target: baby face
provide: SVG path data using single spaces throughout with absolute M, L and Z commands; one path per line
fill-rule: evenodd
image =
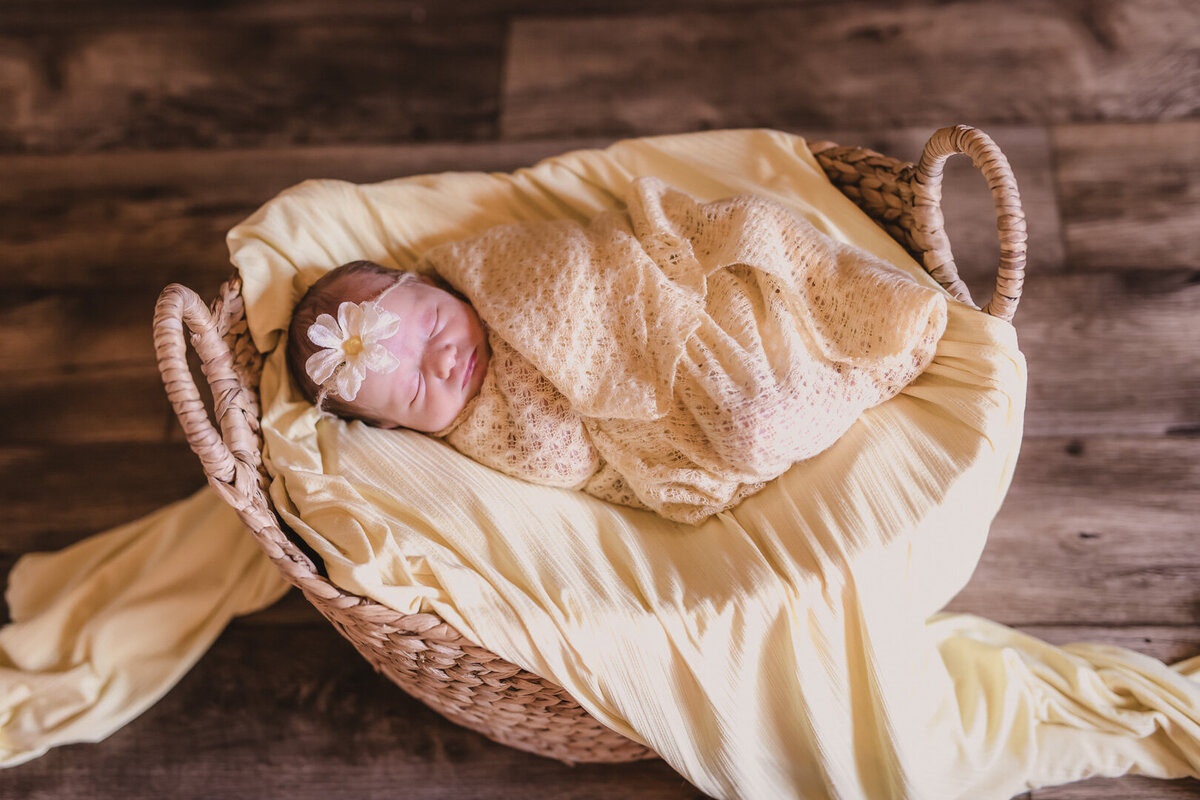
M 354 405 L 387 425 L 429 432 L 437 431 L 449 425 L 479 391 L 489 363 L 490 352 L 484 328 L 473 308 L 453 294 L 425 282 L 400 284 L 376 301 L 385 309 L 399 316 L 402 321 L 399 332 L 382 343 L 400 362 L 399 368 L 387 373 L 367 372 Z

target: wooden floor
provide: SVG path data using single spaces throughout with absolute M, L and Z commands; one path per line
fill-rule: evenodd
M 1029 279 L 1016 322 L 1030 373 L 1027 436 L 1013 485 L 975 578 L 954 604 L 1058 642 L 1082 639 L 1121 643 L 1170 661 L 1200 652 L 1200 6 L 1193 0 L 923 2 L 552 0 L 232 0 L 171 4 L 153 0 L 18 0 L 0 5 L 0 502 L 7 511 L 0 538 L 3 573 L 22 552 L 57 548 L 186 495 L 203 481 L 170 413 L 153 361 L 149 325 L 154 298 L 165 283 L 181 280 L 208 296 L 229 271 L 223 233 L 274 193 L 307 177 L 337 177 L 361 182 L 447 169 L 509 169 L 567 149 L 633 135 L 738 126 L 770 126 L 913 158 L 934 128 L 963 121 L 987 129 L 1011 158 L 1022 190 L 1031 232 Z M 268 611 L 237 621 L 163 702 L 101 744 L 68 746 L 0 775 L 0 798 L 693 798 L 701 796 L 662 762 L 571 768 L 497 745 L 443 720 L 378 677 L 304 602 L 293 596 Z M 968 164 L 955 164 L 946 196 L 951 237 L 971 287 L 984 291 L 996 256 L 989 196 Z M 1129 777 L 1033 792 L 1035 800 L 1200 797 L 1200 784 Z

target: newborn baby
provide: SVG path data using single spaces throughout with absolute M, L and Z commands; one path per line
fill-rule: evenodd
M 323 409 L 348 419 L 359 419 L 377 427 L 402 427 L 424 432 L 437 432 L 448 427 L 479 391 L 488 367 L 490 350 L 482 322 L 469 304 L 424 276 L 385 268 L 370 261 L 355 261 L 328 272 L 310 288 L 294 312 L 289 331 L 288 356 L 291 373 L 308 398 Z
M 310 287 L 294 310 L 288 333 L 287 358 L 290 373 L 306 397 L 325 413 L 383 428 L 408 428 L 442 438 L 461 452 L 490 467 L 539 484 L 581 489 L 585 480 L 599 471 L 601 464 L 581 421 L 551 384 L 504 341 L 489 334 L 474 308 L 453 290 L 422 274 L 391 269 L 362 259 L 331 270 Z M 498 379 L 490 371 L 494 347 L 499 350 L 502 375 Z M 644 508 L 632 498 L 605 498 Z
M 433 434 L 479 463 L 534 483 L 581 490 L 611 502 L 654 511 L 668 519 L 695 524 L 753 494 L 793 464 L 824 451 L 846 432 L 863 411 L 894 396 L 929 364 L 946 323 L 945 297 L 880 259 L 833 240 L 777 204 L 749 195 L 702 204 L 651 177 L 632 183 L 626 209 L 604 212 L 585 226 L 567 219 L 506 225 L 427 251 L 415 273 L 392 271 L 366 261 L 344 265 L 319 280 L 298 303 L 288 336 L 288 366 L 305 395 L 324 411 L 384 428 L 405 427 Z M 438 275 L 444 287 L 420 275 Z

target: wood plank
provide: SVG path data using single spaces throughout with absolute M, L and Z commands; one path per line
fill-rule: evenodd
M 160 375 L 152 363 L 139 363 L 127 366 L 87 368 L 81 375 L 40 375 L 29 378 L 13 378 L 0 385 L 0 441 L 7 445 L 25 445 L 47 443 L 143 442 L 182 441 L 183 434 L 168 403 Z
M 19 374 L 42 380 L 79 373 L 83 368 L 108 369 L 153 364 L 155 360 L 152 333 L 154 305 L 162 286 L 144 283 L 140 286 L 51 291 L 38 289 L 20 291 L 15 289 L 4 292 L 0 303 L 0 374 L 10 375 Z M 213 277 L 209 293 L 215 293 L 216 283 Z
M 508 171 L 565 151 L 607 144 L 609 140 L 592 138 L 507 144 L 452 144 L 367 147 L 324 147 L 254 150 L 151 152 L 57 156 L 0 156 L 0 251 L 0 285 L 57 289 L 74 287 L 161 286 L 176 280 L 198 290 L 215 286 L 230 273 L 225 233 L 277 193 L 308 178 L 331 178 L 363 183 L 448 170 Z
M 1033 800 L 1132 800 L 1194 800 L 1200 796 L 1200 782 L 1194 779 L 1160 780 L 1138 776 L 1129 776 L 1117 779 L 1097 778 L 1056 787 L 1050 787 L 1034 791 L 1028 796 Z
M 996 518 L 979 566 L 966 588 L 948 605 L 953 610 L 975 613 L 1014 626 L 1047 625 L 1135 626 L 1142 625 L 1200 626 L 1196 588 L 1200 583 L 1200 555 L 1194 547 L 1200 515 L 1200 437 L 1098 437 L 1025 439 L 1009 494 Z
M 1052 131 L 1055 173 L 1062 202 L 1063 225 L 1072 265 L 1078 269 L 1105 269 L 1130 266 L 1151 269 L 1188 268 L 1195 270 L 1200 264 L 1200 121 L 1094 126 L 1057 126 Z
M 1198 380 L 1196 185 L 1200 185 L 1195 122 L 1169 121 L 1200 114 L 1199 8 L 1188 0 L 1089 3 L 773 0 L 466 0 L 449 4 L 428 0 L 234 0 L 166 5 L 150 0 L 45 0 L 0 5 L 0 281 L 0 451 L 5 506 L 17 520 L 0 534 L 0 576 L 23 550 L 57 547 L 181 496 L 203 483 L 195 458 L 175 440 L 149 352 L 149 310 L 159 286 L 178 279 L 207 294 L 228 271 L 223 233 L 274 193 L 309 176 L 368 181 L 445 169 L 511 169 L 580 141 L 530 139 L 549 135 L 600 137 L 743 124 L 792 128 L 914 159 L 931 129 L 960 120 L 994 134 L 1016 169 L 1032 224 L 1030 283 L 1016 323 L 1030 363 L 1029 435 L 1013 487 L 975 580 L 957 601 L 1053 641 L 1110 641 L 1171 661 L 1197 650 L 1196 566 Z M 236 623 L 165 701 L 103 744 L 67 747 L 0 776 L 0 798 L 387 796 L 400 792 L 422 797 L 702 797 L 663 764 L 569 768 L 493 744 L 442 719 L 380 679 L 296 592 L 282 603 Z M 951 240 L 972 289 L 988 282 L 994 248 L 986 194 L 970 166 L 955 159 L 945 192 Z M 1028 799 L 1200 797 L 1200 783 L 1123 778 L 1036 791 Z M 516 73 L 502 90 L 516 102 L 500 120 L 498 73 L 505 46 Z M 102 150 L 103 155 L 17 156 L 12 153 Z M 423 136 L 476 141 L 412 146 Z M 133 153 L 132 148 L 210 148 L 226 149 Z M 488 142 L 504 133 L 528 141 Z
M 0 552 L 17 553 L 39 550 L 58 549 L 83 537 L 132 520 L 186 496 L 206 484 L 199 462 L 185 443 L 72 443 L 35 446 L 0 446 L 0 508 L 5 508 L 5 524 L 0 534 Z
M 581 765 L 573 767 L 496 744 L 437 715 L 380 676 L 329 625 L 267 626 L 235 622 L 177 687 L 141 717 L 99 745 L 65 746 L 2 774 L 6 797 L 69 800 L 73 798 L 264 798 L 393 797 L 399 793 L 430 800 L 471 797 L 514 798 L 569 798 L 679 800 L 705 797 L 660 760 L 621 765 Z
M 504 147 L 464 146 L 286 151 L 274 156 L 261 152 L 166 154 L 0 159 L 14 180 L 0 186 L 0 225 L 0 242 L 10 245 L 0 269 L 0 283 L 11 286 L 33 286 L 54 292 L 8 292 L 0 311 L 0 371 L 45 376 L 64 369 L 152 363 L 148 322 L 158 288 L 175 279 L 208 296 L 229 272 L 222 242 L 224 231 L 274 191 L 319 171 L 355 180 L 454 166 L 504 169 L 576 146 L 600 143 L 575 140 Z M 1123 430 L 1149 433 L 1197 423 L 1197 374 L 1194 272 L 1177 271 L 1149 277 L 1136 272 L 1048 279 L 1036 255 L 1017 323 L 1031 366 L 1029 430 L 1032 435 Z M 974 287 L 985 292 L 991 268 L 990 254 L 981 254 L 992 232 L 987 196 L 969 165 L 959 158 L 960 177 L 978 185 L 949 190 L 951 215 L 970 204 L 971 213 L 948 223 L 952 237 L 971 232 L 957 255 Z M 841 141 L 854 141 L 898 153 L 915 153 L 924 134 L 911 131 L 886 138 L 840 134 Z M 38 226 L 38 219 L 54 219 L 54 213 L 35 199 L 65 197 L 57 223 Z M 1039 148 L 1028 144 L 1008 148 L 1037 160 Z M 74 287 L 104 287 L 98 296 L 67 292 Z M 206 217 L 198 226 L 179 223 L 197 210 Z M 171 188 L 162 186 L 162 175 L 174 175 Z M 1104 363 L 1118 380 L 1094 368 Z M 1093 365 L 1078 385 L 1079 372 Z M 236 173 L 244 180 L 223 180 Z
M 1115 271 L 1095 274 L 1029 275 L 1014 322 L 1029 368 L 1026 435 L 1087 434 L 1151 435 L 1193 429 L 1200 421 L 1200 316 L 1194 312 L 1200 299 L 1200 282 L 1191 270 L 1168 271 Z
M 1025 123 L 1183 118 L 1200 112 L 1200 43 L 1193 34 L 1200 22 L 1200 9 L 1190 0 L 1135 0 L 1107 5 L 998 1 L 897 7 L 886 2 L 856 4 L 851 14 L 839 3 L 808 8 L 644 15 L 517 19 L 512 25 L 505 68 L 501 132 L 507 138 L 587 133 L 636 134 L 731 126 L 813 127 Z
M 449 723 L 398 692 L 368 669 L 297 591 L 271 608 L 236 621 L 204 660 L 163 702 L 102 745 L 63 748 L 1 777 L 17 776 L 15 785 L 32 793 L 13 795 L 33 797 L 139 797 L 137 786 L 87 787 L 101 793 L 75 794 L 89 774 L 90 764 L 112 764 L 135 749 L 136 760 L 155 759 L 156 768 L 180 763 L 180 753 L 147 752 L 156 738 L 178 734 L 176 714 L 193 706 L 208 709 L 201 724 L 191 724 L 185 734 L 192 746 L 181 769 L 182 781 L 211 761 L 221 759 L 220 773 L 247 777 L 254 792 L 270 775 L 259 763 L 247 764 L 251 752 L 285 770 L 293 759 L 306 758 L 337 775 L 338 780 L 365 780 L 363 764 L 335 772 L 317 750 L 344 732 L 328 709 L 314 704 L 368 709 L 355 737 L 397 759 L 431 747 L 440 755 L 459 754 L 453 772 L 469 783 L 476 771 L 475 757 L 481 755 L 490 768 L 529 764 L 550 791 L 558 778 L 555 763 L 507 750 Z M 1117 628 L 1021 626 L 1027 633 L 1057 644 L 1078 641 L 1109 643 L 1137 650 L 1169 663 L 1196 653 L 1199 629 L 1163 627 Z M 1165 783 L 1134 778 L 1117 781 L 1098 781 L 1038 791 L 1036 798 L 1180 797 L 1179 790 L 1191 783 Z M 578 775 L 576 789 L 589 795 L 644 780 L 650 764 L 614 767 L 578 767 L 562 778 Z M 667 792 L 671 774 L 650 768 L 652 797 L 703 797 L 680 783 Z M 197 702 L 197 695 L 220 696 L 236 683 L 255 701 L 224 708 Z M 385 720 L 394 712 L 410 726 L 405 735 L 386 740 L 397 728 Z M 204 784 L 182 782 L 172 788 L 186 798 Z M 230 659 L 241 658 L 258 668 L 235 670 Z M 498 785 L 489 797 L 503 797 L 507 785 Z M 417 776 L 436 765 L 422 762 Z M 323 791 L 320 775 L 310 788 Z M 331 657 L 314 663 L 313 655 L 323 653 Z M 243 731 L 231 742 L 229 729 Z M 391 761 L 385 772 L 400 769 Z M 1086 786 L 1092 794 L 1078 794 Z
M 10 177 L 0 188 L 0 243 L 7 255 L 0 267 L 0 282 L 6 285 L 53 287 L 126 285 L 143 281 L 164 285 L 172 280 L 213 286 L 229 272 L 224 234 L 277 192 L 313 176 L 367 183 L 417 173 L 450 170 L 508 171 L 569 150 L 607 145 L 608 139 L 571 139 L 489 146 L 464 144 L 359 148 L 309 148 L 263 151 L 201 151 L 48 157 L 0 156 L 0 171 Z M 982 292 L 994 275 L 995 223 L 989 195 L 980 177 L 965 159 L 951 160 L 946 180 L 947 225 L 966 280 Z M 1018 172 L 1028 214 L 1040 223 L 1031 225 L 1031 245 L 1036 270 L 1057 269 L 1063 260 L 1044 134 L 1038 128 L 992 130 Z M 900 158 L 916 159 L 931 131 L 923 128 L 894 131 L 817 131 L 808 136 L 875 148 Z
M 285 22 L 292 19 L 367 19 L 376 21 L 399 20 L 422 22 L 429 19 L 492 18 L 537 15 L 578 16 L 602 13 L 667 12 L 691 9 L 743 10 L 753 8 L 818 5 L 829 0 L 574 0 L 569 5 L 557 0 L 457 0 L 453 4 L 435 0 L 341 0 L 333 4 L 326 0 L 224 0 L 219 4 L 197 3 L 164 4 L 155 0 L 39 0 L 35 3 L 11 3 L 0 6 L 0 26 L 34 26 L 40 29 L 52 29 L 58 24 L 98 24 L 127 23 L 131 21 L 201 19 L 208 21 L 242 21 Z M 908 4 L 931 2 L 927 0 L 899 0 Z M 845 5 L 852 5 L 859 0 L 851 0 Z
M 299 16 L 268 22 L 231 16 L 215 19 L 196 14 L 90 20 L 63 13 L 51 24 L 0 26 L 0 152 L 50 153 L 159 148 L 418 141 L 434 139 L 477 140 L 493 138 L 497 131 L 500 70 L 505 29 L 502 19 L 345 19 L 335 16 L 311 20 Z

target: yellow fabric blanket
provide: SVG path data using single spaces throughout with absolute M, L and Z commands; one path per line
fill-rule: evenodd
M 1053 647 L 973 616 L 935 615 L 969 578 L 1011 477 L 1022 432 L 1026 373 L 1013 326 L 951 301 L 945 331 L 929 367 L 893 399 L 869 410 L 827 451 L 796 465 L 739 505 L 692 527 L 564 489 L 533 485 L 486 468 L 427 436 L 324 420 L 290 388 L 280 355 L 272 355 L 264 374 L 266 454 L 278 476 L 271 493 L 286 521 L 320 553 L 334 582 L 403 611 L 433 611 L 494 652 L 560 684 L 599 720 L 654 749 L 699 789 L 717 798 L 1004 799 L 1033 786 L 1135 771 L 1166 777 L 1200 773 L 1200 687 L 1190 679 L 1200 660 L 1169 667 L 1135 653 L 1111 647 Z M 936 285 L 902 249 L 830 185 L 800 139 L 772 131 L 732 131 L 622 142 L 606 150 L 572 153 L 510 175 L 452 174 L 366 186 L 313 181 L 283 195 L 230 234 L 233 258 L 246 277 L 251 329 L 264 347 L 274 343 L 301 288 L 326 269 L 361 256 L 406 269 L 435 247 L 504 223 L 565 218 L 583 222 L 620 205 L 637 175 L 652 175 L 704 202 L 749 192 L 774 200 L 839 241 L 854 243 L 931 288 Z
M 444 436 L 461 453 L 513 476 L 548 485 L 578 488 L 607 501 L 649 509 L 677 522 L 696 523 L 754 493 L 796 462 L 819 454 L 845 433 L 863 411 L 891 398 L 927 366 L 946 324 L 945 297 L 865 251 L 835 241 L 776 203 L 749 194 L 704 204 L 650 176 L 634 180 L 624 209 L 601 213 L 585 227 L 567 219 L 500 226 L 475 237 L 434 248 L 416 267 L 437 273 L 468 298 L 487 326 L 495 356 L 480 393 Z
M 404 611 L 433 610 L 489 649 L 566 687 L 597 719 L 651 746 L 698 788 L 717 798 L 1005 799 L 1030 787 L 1135 771 L 1162 777 L 1200 774 L 1200 687 L 1195 659 L 1172 667 L 1121 648 L 1081 645 L 1057 648 L 974 616 L 935 614 L 969 578 L 1010 480 L 1021 435 L 1026 370 L 1013 327 L 951 301 L 945 334 L 928 369 L 890 401 L 867 411 L 828 451 L 795 466 L 737 507 L 691 528 L 573 491 L 528 484 L 477 464 L 430 437 L 323 420 L 291 390 L 280 353 L 271 354 L 263 377 L 264 426 L 278 509 L 320 552 L 336 582 Z M 622 142 L 607 150 L 572 153 L 511 175 L 446 174 L 366 186 L 309 181 L 270 202 L 229 237 L 234 260 L 245 276 L 250 328 L 261 348 L 274 347 L 301 287 L 339 263 L 362 257 L 405 268 L 433 247 L 509 222 L 568 217 L 581 222 L 618 205 L 635 175 L 654 175 L 703 201 L 749 192 L 772 198 L 839 241 L 855 243 L 933 287 L 916 263 L 828 183 L 801 140 L 776 131 L 727 131 Z M 100 738 L 165 692 L 231 615 L 270 600 L 282 587 L 248 537 L 211 491 L 62 553 L 22 560 L 14 570 L 8 598 L 22 621 L 0 633 L 0 755 L 9 765 L 62 741 Z

